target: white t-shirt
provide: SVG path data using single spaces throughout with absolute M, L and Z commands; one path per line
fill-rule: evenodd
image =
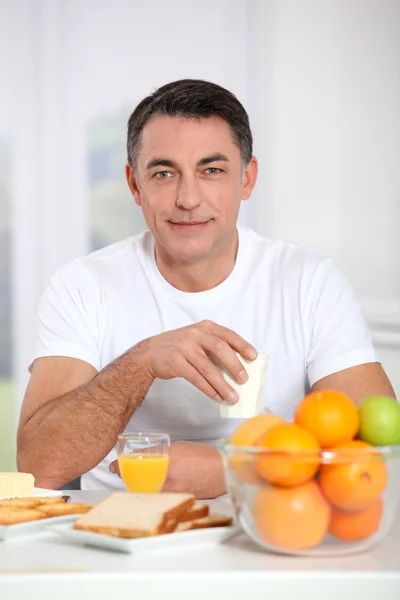
M 239 227 L 239 247 L 235 267 L 227 279 L 213 289 L 196 293 L 185 293 L 171 286 L 162 276 L 155 261 L 153 236 L 147 231 L 76 260 L 59 270 L 50 281 L 39 306 L 38 341 L 33 358 L 60 355 L 84 360 L 100 370 L 141 340 L 168 330 L 209 319 L 235 331 L 261 352 L 270 355 L 263 407 L 287 419 L 292 418 L 296 406 L 314 383 L 323 377 L 346 368 L 377 360 L 360 307 L 349 284 L 331 259 L 323 258 L 292 244 L 265 238 L 248 229 Z M 236 419 L 222 419 L 218 405 L 183 379 L 164 381 L 156 379 L 145 399 L 128 424 L 126 431 L 155 431 L 169 433 L 172 440 L 215 441 L 230 434 L 239 423 Z M 108 466 L 117 456 L 114 448 L 99 465 L 81 478 L 82 489 L 98 489 L 122 487 L 120 480 L 109 472 Z

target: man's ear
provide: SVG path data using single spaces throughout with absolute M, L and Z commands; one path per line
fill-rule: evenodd
M 243 179 L 242 188 L 241 199 L 246 200 L 250 197 L 257 180 L 258 170 L 258 163 L 256 157 L 252 156 L 250 161 L 245 170 Z
M 140 191 L 137 182 L 137 178 L 133 169 L 127 162 L 125 169 L 127 182 L 135 201 L 138 206 L 141 206 Z

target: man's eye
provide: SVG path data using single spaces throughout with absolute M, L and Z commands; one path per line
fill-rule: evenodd
M 205 169 L 207 170 L 204 171 L 209 174 L 218 174 L 222 172 L 222 169 L 217 168 L 213 167 Z
M 166 171 L 163 171 L 155 173 L 153 177 L 160 179 L 164 179 L 168 178 L 173 175 L 170 172 Z

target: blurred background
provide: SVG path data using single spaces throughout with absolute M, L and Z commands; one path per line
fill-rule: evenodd
M 290 240 L 334 258 L 348 277 L 361 300 L 380 358 L 400 396 L 400 0 L 167 0 L 0 0 L 0 470 L 13 469 L 15 458 L 15 430 L 34 344 L 37 303 L 52 272 L 73 258 L 143 230 L 141 211 L 133 204 L 124 177 L 126 125 L 130 113 L 143 97 L 165 82 L 186 77 L 203 78 L 232 89 L 249 112 L 261 174 L 253 197 L 243 208 L 240 222 L 265 235 Z

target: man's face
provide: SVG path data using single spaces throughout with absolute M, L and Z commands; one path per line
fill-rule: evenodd
M 142 209 L 147 224 L 155 239 L 156 248 L 171 260 L 193 261 L 211 258 L 224 248 L 234 236 L 241 199 L 248 199 L 255 184 L 257 169 L 256 159 L 252 159 L 244 175 L 239 149 L 234 143 L 229 125 L 222 119 L 215 117 L 202 119 L 174 118 L 156 115 L 144 126 L 135 172 L 127 165 L 127 178 L 136 202 Z

